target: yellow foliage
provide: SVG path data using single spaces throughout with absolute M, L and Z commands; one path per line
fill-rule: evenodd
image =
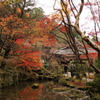
M 60 7 L 61 5 L 62 11 L 63 13 L 67 13 L 69 16 L 70 12 L 70 11 L 68 7 L 68 2 L 66 1 L 67 2 L 62 3 L 64 2 L 60 2 Z
M 21 1 L 19 0 L 12 0 L 14 1 L 10 0 L 6 0 L 2 3 L 5 5 L 7 5 L 13 3 L 19 3 Z

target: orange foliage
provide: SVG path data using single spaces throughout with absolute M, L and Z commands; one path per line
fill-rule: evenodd
M 0 33 L 1 34 L 3 34 L 3 39 L 6 39 L 7 43 L 5 41 L 5 44 L 3 48 L 7 48 L 8 46 L 12 47 L 10 46 L 14 46 L 15 49 L 12 49 L 11 53 L 10 51 L 10 55 L 16 54 L 16 57 L 17 55 L 19 59 L 17 59 L 17 62 L 16 59 L 13 59 L 14 64 L 16 61 L 16 65 L 18 66 L 16 67 L 20 66 L 24 66 L 31 70 L 31 68 L 38 69 L 42 67 L 41 56 L 40 58 L 40 53 L 41 52 L 32 50 L 32 44 L 27 41 L 29 40 L 25 38 L 28 38 L 30 35 L 25 31 L 28 29 L 27 24 L 26 24 L 20 19 L 16 16 L 15 15 L 11 15 L 5 18 L 0 18 L 1 22 L 0 20 L 0 28 L 3 30 L 2 33 Z M 17 63 L 21 63 L 19 64 L 17 64 Z M 11 45 L 14 44 L 16 45 Z M 10 38 L 7 38 L 8 37 Z
M 34 52 L 24 54 L 22 55 L 20 61 L 21 59 L 21 64 L 18 66 L 25 66 L 29 69 L 30 69 L 31 72 L 31 69 L 37 70 L 41 68 L 42 67 L 42 63 L 40 53 L 39 51 L 32 51 Z
M 16 10 L 17 13 L 21 13 L 21 9 L 17 7 Z
M 31 72 L 32 69 L 36 70 L 40 69 L 42 66 L 42 61 L 41 56 L 42 54 L 38 51 L 36 51 L 32 50 L 33 45 L 32 47 L 33 43 L 35 47 L 36 45 L 37 47 L 37 48 L 42 45 L 51 47 L 52 45 L 53 47 L 56 41 L 56 39 L 54 35 L 50 34 L 50 30 L 51 32 L 53 28 L 54 28 L 55 24 L 53 21 L 53 19 L 50 19 L 46 17 L 46 18 L 41 19 L 43 20 L 38 21 L 34 27 L 33 31 L 35 31 L 35 34 L 28 35 L 30 36 L 26 38 L 28 39 L 23 40 L 25 39 L 20 39 L 15 42 L 20 45 L 22 49 L 21 49 L 22 51 L 18 51 L 17 53 L 19 52 L 19 56 L 21 52 L 22 55 L 20 57 L 20 62 L 19 66 L 27 67 Z M 32 25 L 31 26 L 32 28 Z
M 23 23 L 23 19 L 18 18 L 17 15 L 10 15 L 4 18 L 0 18 L 0 28 L 3 30 L 1 34 L 3 34 L 3 38 L 5 35 L 5 38 L 7 42 L 7 45 L 5 42 L 4 48 L 7 48 L 8 45 L 12 48 L 10 52 L 10 55 L 15 55 L 17 56 L 13 58 L 13 62 L 10 63 L 15 63 L 13 64 L 17 66 L 15 67 L 25 67 L 29 69 L 31 71 L 32 69 L 37 70 L 41 68 L 42 66 L 42 64 L 41 53 L 35 49 L 39 48 L 34 46 L 42 46 L 40 45 L 49 46 L 53 46 L 56 41 L 56 39 L 54 35 L 50 34 L 50 33 L 55 26 L 55 24 L 54 19 L 50 19 L 46 17 L 39 21 L 35 23 L 35 25 L 33 24 L 34 22 L 34 20 L 29 19 L 24 22 Z M 20 8 L 16 8 L 16 12 L 20 13 L 21 11 L 21 9 Z M 24 14 L 28 17 L 30 15 L 27 13 Z M 31 23 L 33 21 L 32 25 Z M 34 31 L 34 35 L 33 33 Z M 13 44 L 15 45 L 12 45 Z
M 32 50 L 32 47 L 31 42 L 30 44 L 27 40 L 21 39 L 19 39 L 14 42 L 16 43 L 20 46 L 19 51 L 17 48 L 16 54 L 17 52 L 17 56 L 18 54 L 20 58 L 19 57 L 19 62 L 20 64 L 16 66 L 19 67 L 25 67 L 29 69 L 31 72 L 32 69 L 37 70 L 41 68 L 42 66 L 41 54 L 40 51 L 36 51 Z
M 5 18 L 0 18 L 1 22 L 0 20 L 0 28 L 4 30 L 3 31 L 2 34 L 11 35 L 9 36 L 14 36 L 15 34 L 18 35 L 25 33 L 24 31 L 27 29 L 26 25 L 23 21 L 22 23 L 22 20 L 18 18 L 18 17 L 14 15 L 11 15 Z
M 36 39 L 39 39 L 37 40 L 42 42 L 41 43 L 45 46 L 53 46 L 55 44 L 56 40 L 55 36 L 51 34 L 53 32 L 51 32 L 54 28 L 56 24 L 54 21 L 56 19 L 50 19 L 46 17 L 42 19 L 43 20 L 38 21 L 34 29 L 35 33 L 36 31 L 37 37 Z
M 31 16 L 28 14 L 30 13 L 28 13 L 23 14 L 27 17 Z

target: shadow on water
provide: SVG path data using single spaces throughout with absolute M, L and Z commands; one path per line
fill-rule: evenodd
M 22 82 L 24 83 L 19 83 L 17 86 L 13 86 L 7 87 L 3 89 L 0 90 L 0 100 L 66 100 L 64 96 L 62 95 L 58 95 L 54 93 L 51 91 L 52 87 L 54 87 L 54 86 L 53 82 L 44 82 L 40 83 L 38 88 L 37 89 L 33 89 L 32 87 L 32 83 Z

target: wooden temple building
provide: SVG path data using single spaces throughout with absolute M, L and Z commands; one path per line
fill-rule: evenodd
M 57 59 L 58 57 L 59 62 L 64 63 L 66 63 L 72 60 L 75 60 L 76 59 L 75 55 L 69 46 L 63 46 L 65 47 L 61 47 L 60 49 L 54 51 L 53 54 L 54 54 Z M 95 60 L 97 57 L 97 52 L 93 49 L 89 47 L 87 48 L 88 52 L 88 56 L 89 56 L 91 60 Z M 78 49 L 81 51 L 85 52 L 85 50 L 83 46 L 78 42 L 77 45 Z M 79 52 L 80 56 L 81 59 L 86 60 L 87 60 L 86 54 L 85 56 L 82 52 Z

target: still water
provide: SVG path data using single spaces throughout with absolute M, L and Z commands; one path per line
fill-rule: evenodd
M 0 100 L 66 100 L 64 95 L 62 95 L 56 94 L 52 92 L 51 88 L 55 86 L 54 85 L 53 82 L 44 82 L 40 83 L 38 88 L 37 89 L 33 89 L 32 87 L 32 83 L 28 82 L 30 83 L 24 82 L 22 83 L 17 84 L 19 85 L 7 87 L 3 89 L 0 90 Z

